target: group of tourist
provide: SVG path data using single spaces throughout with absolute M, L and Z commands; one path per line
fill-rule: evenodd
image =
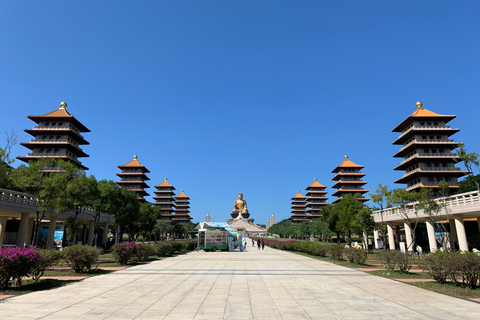
M 265 244 L 263 237 L 262 239 L 258 238 L 260 239 L 257 239 L 257 248 L 259 251 L 261 247 L 262 250 L 264 250 Z M 252 239 L 252 247 L 255 247 L 255 241 L 256 240 Z M 246 244 L 245 245 L 246 247 Z

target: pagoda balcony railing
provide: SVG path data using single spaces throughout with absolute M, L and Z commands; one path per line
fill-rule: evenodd
M 359 179 L 358 180 L 356 179 L 341 179 L 336 181 L 338 182 L 336 183 L 347 182 L 345 183 L 352 182 L 365 182 Z
M 402 178 L 417 172 L 422 172 L 427 171 L 431 172 L 442 171 L 459 171 L 463 170 L 461 168 L 453 167 L 419 167 L 403 175 Z
M 143 183 L 146 181 L 142 180 L 128 180 L 122 179 L 118 182 L 130 182 Z
M 33 126 L 33 129 L 36 130 L 71 130 L 81 137 L 84 138 L 81 134 L 79 130 L 71 126 Z
M 67 157 L 72 160 L 80 164 L 82 163 L 77 159 L 74 157 L 66 153 L 27 153 L 27 157 L 41 157 L 50 158 Z
M 81 148 L 70 141 L 65 139 L 43 139 L 37 139 L 33 140 L 30 140 L 29 144 L 30 143 L 38 144 L 40 145 L 46 143 L 52 143 L 54 144 L 59 143 L 63 144 L 68 143 L 72 146 L 79 150 L 83 152 L 83 151 Z
M 425 130 L 432 129 L 451 129 L 451 127 L 449 126 L 427 126 L 412 126 L 409 128 L 400 135 L 399 138 L 400 138 L 405 135 L 409 132 L 413 130 L 414 129 L 427 129 Z
M 341 171 L 337 173 L 338 174 L 336 175 L 341 174 L 353 175 L 364 174 L 360 172 L 359 171 L 357 172 L 345 172 Z
M 358 187 L 340 187 L 342 188 L 338 188 L 337 191 L 348 190 L 357 190 L 366 191 L 362 188 Z
M 430 144 L 435 143 L 433 144 L 442 143 L 452 143 L 455 141 L 452 139 L 434 139 L 436 140 L 423 139 L 419 140 L 415 139 L 410 142 L 402 147 L 399 151 L 401 151 L 405 149 L 411 145 L 416 143 L 417 144 Z
M 67 139 L 33 139 L 35 140 L 30 140 L 30 143 L 42 143 L 46 142 L 61 143 L 66 143 L 71 142 Z
M 420 186 L 429 187 L 433 187 L 438 186 L 438 182 L 419 182 L 421 183 L 417 183 L 406 188 L 404 189 L 408 191 L 409 191 Z M 458 186 L 458 183 L 454 182 L 445 182 L 449 185 L 447 186 Z
M 416 153 L 402 161 L 401 164 L 403 164 L 414 158 L 419 157 L 425 157 L 429 158 L 436 157 L 450 157 L 448 158 L 457 157 L 458 159 L 458 155 L 453 153 L 426 153 L 420 152 L 422 153 Z

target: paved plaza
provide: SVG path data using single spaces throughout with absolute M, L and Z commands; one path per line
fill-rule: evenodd
M 402 283 L 295 254 L 267 248 L 263 251 L 249 246 L 245 252 L 194 252 L 118 271 L 110 274 L 94 277 L 56 289 L 19 296 L 0 301 L 0 319 L 175 319 L 412 319 L 478 319 L 480 314 L 480 304 L 465 300 L 453 298 L 424 290 Z

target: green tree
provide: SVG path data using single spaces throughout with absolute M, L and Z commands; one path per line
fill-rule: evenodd
M 155 226 L 154 229 L 154 235 L 160 239 L 162 241 L 166 240 L 169 234 L 171 234 L 173 231 L 173 227 L 171 223 L 167 221 L 158 221 Z
M 122 203 L 120 187 L 114 182 L 111 180 L 105 180 L 105 179 L 97 182 L 98 195 L 93 202 L 92 206 L 93 212 L 93 216 L 96 230 L 100 218 L 102 214 L 109 215 L 113 217 L 115 213 L 119 211 L 123 204 Z M 94 239 L 94 243 L 96 242 Z
M 376 193 L 374 194 L 370 194 L 371 197 L 376 206 L 376 208 L 380 213 L 381 221 L 379 230 L 381 239 L 385 241 L 386 237 L 386 228 L 384 225 L 384 209 L 391 207 L 390 201 L 391 197 L 392 191 L 388 189 L 388 185 L 383 185 L 379 183 L 377 186 Z
M 328 223 L 319 219 L 315 219 L 315 220 L 311 222 L 311 224 L 310 229 L 313 236 L 322 238 L 326 241 L 326 236 L 330 236 L 334 234 L 329 228 Z
M 418 214 L 419 210 L 425 207 L 428 199 L 431 199 L 431 190 L 427 189 L 423 189 L 418 192 L 410 192 L 404 189 L 393 189 L 390 198 L 390 202 L 394 208 L 394 211 L 398 212 L 406 224 L 412 226 L 412 222 L 413 223 L 411 244 L 406 248 L 410 250 L 415 247 L 416 237 L 416 229 L 418 225 L 419 221 Z
M 18 191 L 23 191 L 23 188 L 17 188 L 12 180 L 10 174 L 12 171 L 12 164 L 14 163 L 14 159 L 11 159 L 10 156 L 11 148 L 17 144 L 17 136 L 13 130 L 9 133 L 5 132 L 6 138 L 6 143 L 4 148 L 0 147 L 0 188 L 11 189 L 16 189 L 14 190 L 21 189 Z
M 311 222 L 307 220 L 304 220 L 298 227 L 298 234 L 304 239 L 306 239 L 310 237 L 311 233 Z
M 195 233 L 195 224 L 190 222 L 184 225 L 182 225 L 182 235 L 186 238 L 192 238 L 194 233 Z
M 340 230 L 337 226 L 339 219 L 338 207 L 334 204 L 329 204 L 323 208 L 322 213 L 323 214 L 320 220 L 325 222 L 328 224 L 328 228 L 333 232 L 335 232 L 337 237 L 337 241 L 340 242 Z
M 339 231 L 347 235 L 351 241 L 351 235 L 354 228 L 353 222 L 358 213 L 362 210 L 363 206 L 362 202 L 358 201 L 357 198 L 360 197 L 360 194 L 346 194 L 342 200 L 335 204 L 338 215 L 338 221 L 336 227 Z
M 87 176 L 83 170 L 79 170 L 75 176 L 67 182 L 65 189 L 63 189 L 58 200 L 59 202 L 59 210 L 65 212 L 73 211 L 74 215 L 67 222 L 67 226 L 69 230 L 68 235 L 68 244 L 76 244 L 77 234 L 79 224 L 77 220 L 79 215 L 87 211 L 88 208 L 92 208 L 95 202 L 100 195 L 98 187 L 98 183 L 96 179 L 93 175 Z
M 472 152 L 468 153 L 465 147 L 465 146 L 462 142 L 456 149 L 456 151 L 460 159 L 463 163 L 466 169 L 470 172 L 469 175 L 473 177 L 473 168 L 476 167 L 478 171 L 479 169 L 480 171 L 480 154 L 478 153 Z M 475 185 L 478 191 L 480 191 L 480 185 L 478 181 L 474 178 L 470 180 L 475 184 Z
M 354 217 L 351 224 L 352 231 L 357 234 L 362 235 L 363 248 L 368 249 L 368 243 L 366 242 L 368 233 L 370 235 L 375 226 L 375 222 L 372 213 L 372 209 L 366 207 L 362 207 L 357 213 Z
M 37 244 L 40 221 L 45 218 L 47 212 L 55 212 L 62 208 L 61 201 L 63 201 L 64 191 L 67 187 L 68 182 L 74 178 L 79 170 L 76 166 L 68 162 L 61 160 L 46 158 L 30 163 L 30 166 L 21 165 L 11 173 L 11 177 L 16 186 L 24 188 L 30 193 L 36 195 L 40 201 L 37 207 L 33 239 L 35 245 Z
M 463 193 L 467 192 L 476 191 L 478 190 L 478 186 L 480 183 L 480 174 L 476 174 L 478 175 L 469 175 L 459 182 L 459 186 L 458 193 Z
M 120 192 L 119 197 L 121 201 L 121 205 L 119 209 L 113 214 L 114 216 L 116 228 L 115 237 L 115 243 L 119 243 L 122 239 L 122 235 L 126 233 L 130 235 L 134 233 L 130 230 L 135 229 L 135 223 L 139 216 L 139 209 L 140 205 L 137 199 L 134 191 L 124 188 L 119 188 Z
M 151 234 L 156 224 L 156 219 L 159 219 L 161 215 L 160 212 L 161 209 L 159 207 L 147 202 L 140 204 L 139 209 L 138 219 L 135 223 L 135 229 L 131 231 L 135 231 L 136 234 L 141 234 L 143 241 L 146 239 L 148 234 Z

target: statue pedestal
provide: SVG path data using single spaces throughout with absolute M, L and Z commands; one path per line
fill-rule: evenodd
M 233 222 L 238 221 L 242 221 L 253 224 L 254 223 L 254 219 L 237 218 L 233 219 L 227 219 L 227 223 L 230 224 Z

